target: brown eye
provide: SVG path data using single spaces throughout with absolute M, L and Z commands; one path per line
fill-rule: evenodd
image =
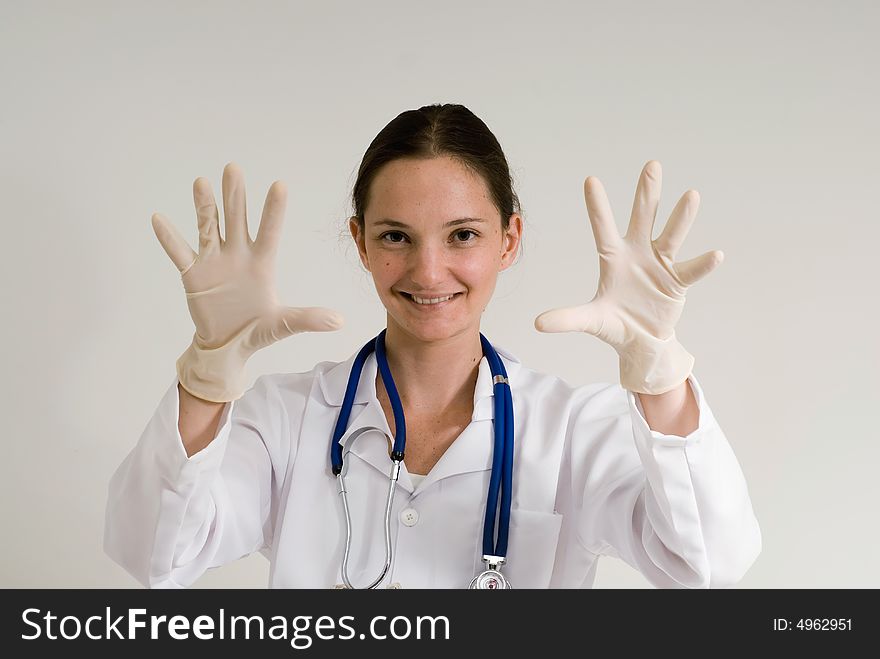
M 478 236 L 478 234 L 472 230 L 468 229 L 463 230 L 459 230 L 453 234 L 460 237 L 464 234 L 466 236 L 470 235 L 474 236 L 474 238 Z M 459 242 L 471 242 L 471 240 L 467 238 Z
M 398 231 L 390 231 L 383 234 L 378 238 L 381 240 L 385 240 L 387 237 L 392 236 L 405 238 L 404 234 Z M 386 242 L 397 243 L 403 242 L 400 240 L 393 239 L 395 240 L 389 240 Z

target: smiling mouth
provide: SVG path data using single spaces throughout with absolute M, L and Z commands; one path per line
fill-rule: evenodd
M 452 301 L 463 294 L 460 292 L 445 296 L 440 297 L 424 298 L 413 295 L 405 292 L 400 292 L 401 295 L 415 305 L 421 307 L 436 307 L 443 306 L 447 303 Z

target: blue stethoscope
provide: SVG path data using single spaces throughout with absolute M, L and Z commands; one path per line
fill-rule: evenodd
M 494 405 L 494 447 L 483 534 L 483 560 L 488 567 L 471 581 L 468 589 L 510 589 L 510 584 L 501 573 L 507 550 L 512 488 L 512 470 L 514 450 L 513 430 L 514 426 L 512 397 L 506 370 L 496 351 L 481 333 L 480 340 L 493 377 Z M 392 462 L 385 514 L 386 561 L 381 573 L 367 588 L 375 588 L 385 577 L 392 561 L 390 518 L 394 492 L 404 457 L 406 435 L 404 413 L 387 361 L 385 350 L 385 328 L 374 339 L 370 340 L 358 353 L 352 366 L 341 410 L 334 430 L 330 452 L 333 473 L 337 478 L 346 518 L 346 541 L 342 567 L 342 578 L 347 588 L 354 588 L 348 577 L 347 570 L 351 539 L 351 522 L 343 474 L 343 458 L 340 440 L 346 431 L 358 383 L 366 359 L 375 350 L 378 368 L 390 401 L 395 420 L 395 438 L 390 457 Z M 499 491 L 500 495 L 500 520 L 497 526 L 497 543 L 495 539 L 496 522 L 499 512 Z

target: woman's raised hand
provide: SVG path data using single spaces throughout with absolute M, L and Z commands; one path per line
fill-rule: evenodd
M 268 191 L 256 240 L 251 241 L 247 225 L 245 188 L 243 172 L 236 164 L 230 162 L 223 170 L 222 189 L 225 223 L 225 240 L 220 236 L 218 210 L 210 183 L 201 176 L 194 181 L 193 192 L 199 231 L 199 252 L 195 252 L 166 217 L 158 213 L 152 216 L 153 228 L 162 246 L 180 272 L 195 330 L 191 344 L 177 361 L 177 371 L 181 386 L 198 398 L 215 402 L 235 400 L 245 392 L 245 363 L 253 353 L 293 334 L 309 331 L 330 331 L 340 328 L 344 320 L 338 312 L 320 307 L 289 307 L 280 305 L 277 298 L 274 269 L 286 206 L 287 190 L 282 181 L 273 182 Z
M 649 394 L 664 393 L 684 382 L 692 371 L 694 359 L 677 341 L 674 330 L 682 312 L 687 289 L 705 276 L 723 261 L 723 253 L 717 249 L 685 262 L 675 263 L 674 259 L 695 218 L 699 203 L 699 194 L 694 190 L 687 191 L 678 202 L 660 236 L 652 241 L 653 228 L 661 191 L 661 167 L 658 161 L 649 161 L 641 171 L 628 230 L 622 239 L 617 229 L 604 188 L 596 177 L 587 177 L 584 186 L 586 204 L 600 260 L 600 278 L 596 294 L 589 303 L 544 312 L 535 319 L 535 328 L 544 332 L 580 331 L 592 334 L 615 348 L 619 356 L 621 385 L 631 391 Z

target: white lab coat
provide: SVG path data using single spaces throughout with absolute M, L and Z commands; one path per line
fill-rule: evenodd
M 573 387 L 559 378 L 527 368 L 511 353 L 496 345 L 510 377 L 515 417 L 515 450 L 508 560 L 503 570 L 514 588 L 587 588 L 593 585 L 599 555 L 621 557 L 657 587 L 729 587 L 739 581 L 761 551 L 761 536 L 742 471 L 694 376 L 689 377 L 700 411 L 699 428 L 686 437 L 668 436 L 648 429 L 636 396 L 613 383 Z M 188 459 L 178 431 L 178 381 L 175 377 L 137 443 L 110 480 L 104 539 L 105 552 L 148 587 L 187 587 L 208 570 L 260 550 L 271 561 L 269 587 L 332 588 L 340 584 L 346 526 L 337 482 L 330 469 L 329 448 L 354 356 L 342 363 L 320 362 L 310 372 L 262 375 L 240 399 L 226 405 L 213 443 Z M 464 588 L 482 568 L 482 534 L 493 445 L 493 385 L 486 357 L 480 361 L 472 420 L 414 492 L 407 470 L 402 468 L 392 508 L 393 564 L 380 587 L 423 588 Z M 365 586 L 377 576 L 385 562 L 384 513 L 390 467 L 387 420 L 375 394 L 376 360 L 372 353 L 364 365 L 347 432 L 342 438 L 353 530 L 349 575 L 355 586 Z

